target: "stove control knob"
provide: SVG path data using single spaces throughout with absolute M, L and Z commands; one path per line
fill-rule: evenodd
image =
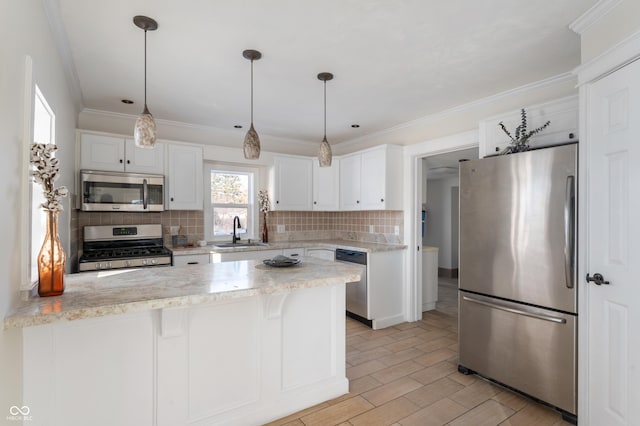
M 143 259 L 142 262 L 143 265 L 147 265 L 147 259 Z
M 127 267 L 131 266 L 131 264 L 129 260 L 125 260 L 125 266 Z
M 107 269 L 111 269 L 112 267 L 112 262 L 109 261 L 107 265 Z
M 95 269 L 98 270 L 102 269 L 101 268 L 101 265 L 98 261 L 95 265 Z
M 155 265 L 158 263 L 157 259 L 152 259 L 151 262 L 154 266 Z

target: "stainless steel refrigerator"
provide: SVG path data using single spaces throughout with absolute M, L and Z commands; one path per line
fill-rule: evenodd
M 575 280 L 577 144 L 569 144 L 542 149 L 464 162 L 460 166 L 459 345 L 459 372 L 475 373 L 508 386 L 560 409 L 566 419 L 574 422 L 577 411 L 577 294 Z

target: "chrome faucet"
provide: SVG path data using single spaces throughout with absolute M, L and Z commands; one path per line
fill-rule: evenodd
M 240 229 L 241 227 L 240 218 L 237 216 L 236 215 L 233 219 L 233 235 L 232 242 L 233 244 L 237 243 L 240 239 L 240 237 L 236 235 L 236 229 Z M 236 224 L 237 222 L 237 226 Z

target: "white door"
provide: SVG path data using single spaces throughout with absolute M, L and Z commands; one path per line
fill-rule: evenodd
M 580 290 L 588 302 L 588 362 L 587 367 L 588 397 L 578 402 L 583 407 L 580 412 L 588 414 L 588 423 L 593 426 L 640 425 L 640 169 L 640 61 L 636 61 L 587 87 L 588 112 L 585 118 L 588 138 L 586 158 L 587 188 L 587 218 L 587 248 L 585 269 L 592 277 L 598 272 L 608 284 L 584 283 L 584 276 Z

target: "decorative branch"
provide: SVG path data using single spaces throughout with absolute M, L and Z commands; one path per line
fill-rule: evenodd
M 40 183 L 44 190 L 45 202 L 40 205 L 45 211 L 58 212 L 64 210 L 60 199 L 68 195 L 67 187 L 61 186 L 55 189 L 54 182 L 59 176 L 59 161 L 54 155 L 58 145 L 52 144 L 46 144 L 32 143 L 30 150 L 30 164 L 33 168 L 31 172 L 31 175 L 36 183 Z
M 510 145 L 500 154 L 509 154 L 509 153 L 525 151 L 529 149 L 527 142 L 530 138 L 543 130 L 550 125 L 550 121 L 548 121 L 542 126 L 528 132 L 527 131 L 527 119 L 524 107 L 521 111 L 521 124 L 517 126 L 513 135 L 507 130 L 503 122 L 498 123 L 499 126 L 511 140 Z

